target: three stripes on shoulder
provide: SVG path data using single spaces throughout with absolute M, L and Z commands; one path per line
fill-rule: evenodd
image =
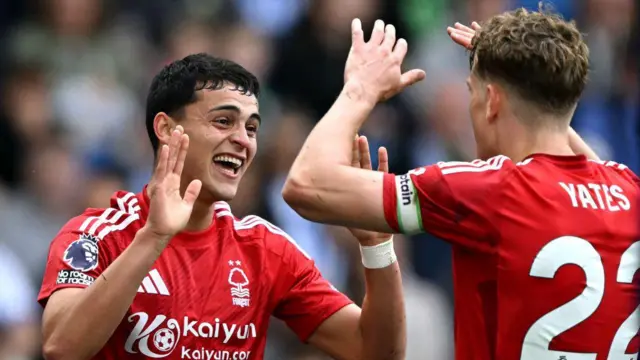
M 89 235 L 96 236 L 100 241 L 111 232 L 123 230 L 136 220 L 140 219 L 138 200 L 134 193 L 130 192 L 121 197 L 117 198 L 118 209 L 114 208 L 108 208 L 103 211 L 101 215 L 87 217 L 78 230 Z

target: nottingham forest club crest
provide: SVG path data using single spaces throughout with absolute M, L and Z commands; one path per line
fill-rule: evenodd
M 229 274 L 228 281 L 231 286 L 231 290 L 232 304 L 237 306 L 244 307 L 248 307 L 250 303 L 250 293 L 248 288 L 244 288 L 250 283 L 245 273 L 241 267 L 242 263 L 238 260 L 234 261 L 229 260 L 228 263 L 231 268 Z
M 98 242 L 98 238 L 88 234 L 81 234 L 78 239 L 69 244 L 63 255 L 63 261 L 73 269 L 85 272 L 95 269 L 98 265 L 98 257 L 99 253 Z

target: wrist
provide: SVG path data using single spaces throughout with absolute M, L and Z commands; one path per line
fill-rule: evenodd
M 378 100 L 377 96 L 366 90 L 365 86 L 359 82 L 352 80 L 348 80 L 345 84 L 343 88 L 342 94 L 352 102 L 358 105 L 366 107 L 373 108 L 377 104 Z
M 136 234 L 134 241 L 143 245 L 153 250 L 159 256 L 166 247 L 172 236 L 161 234 L 155 231 L 146 224 Z
M 394 250 L 393 241 L 393 237 L 391 237 L 387 240 L 376 245 L 369 246 L 365 245 L 360 245 L 363 266 L 368 269 L 380 269 L 385 268 L 397 262 L 397 257 Z
M 388 234 L 388 236 L 382 237 L 368 236 L 370 237 L 356 237 L 360 245 L 363 246 L 367 247 L 376 246 L 389 241 L 393 239 L 393 235 L 392 234 Z

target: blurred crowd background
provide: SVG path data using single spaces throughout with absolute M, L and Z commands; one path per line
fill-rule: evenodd
M 309 223 L 298 216 L 282 201 L 280 190 L 289 167 L 312 126 L 330 106 L 341 89 L 343 65 L 350 45 L 350 19 L 358 16 L 369 30 L 377 17 L 397 25 L 399 34 L 409 40 L 409 66 L 425 68 L 428 80 L 375 109 L 363 132 L 374 146 L 385 145 L 389 149 L 392 171 L 398 173 L 439 160 L 472 160 L 475 150 L 467 109 L 468 96 L 464 81 L 470 67 L 466 52 L 448 40 L 445 27 L 457 21 L 468 23 L 519 6 L 537 9 L 537 1 L 509 0 L 31 0 L 21 1 L 0 1 L 0 117 L 0 359 L 39 359 L 41 308 L 35 303 L 50 242 L 63 223 L 87 207 L 104 207 L 115 189 L 140 190 L 151 172 L 152 154 L 144 127 L 144 102 L 151 77 L 166 63 L 194 52 L 206 52 L 238 62 L 257 75 L 265 89 L 260 101 L 264 120 L 259 139 L 259 153 L 232 206 L 236 215 L 256 214 L 270 220 L 292 235 L 315 259 L 324 276 L 358 302 L 363 296 L 362 274 L 357 246 L 344 229 Z M 640 170 L 639 76 L 640 56 L 639 3 L 633 0 L 556 0 L 551 3 L 558 12 L 577 21 L 591 48 L 592 78 L 573 122 L 575 127 L 602 156 Z M 404 269 L 409 329 L 409 359 L 450 359 L 452 354 L 452 302 L 449 246 L 442 241 L 423 235 L 396 240 Z M 281 325 L 275 323 L 269 337 L 266 359 L 322 359 L 310 349 L 302 345 Z

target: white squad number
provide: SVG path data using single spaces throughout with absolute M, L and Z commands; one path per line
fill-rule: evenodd
M 553 240 L 543 247 L 534 260 L 529 276 L 552 279 L 559 268 L 567 264 L 575 264 L 584 270 L 586 281 L 586 286 L 582 293 L 575 298 L 543 316 L 530 327 L 525 336 L 521 354 L 521 360 L 595 360 L 598 354 L 594 353 L 578 353 L 562 351 L 549 350 L 549 345 L 553 338 L 582 322 L 594 313 L 600 304 L 604 295 L 605 281 L 604 266 L 600 256 L 591 243 L 581 238 L 570 236 L 564 236 Z M 640 325 L 640 305 L 633 312 L 622 324 L 614 336 L 608 355 L 608 360 L 638 360 L 638 354 L 624 354 L 630 342 L 637 335 Z M 630 284 L 636 272 L 640 267 L 640 241 L 632 244 L 622 255 L 617 275 L 617 282 Z

